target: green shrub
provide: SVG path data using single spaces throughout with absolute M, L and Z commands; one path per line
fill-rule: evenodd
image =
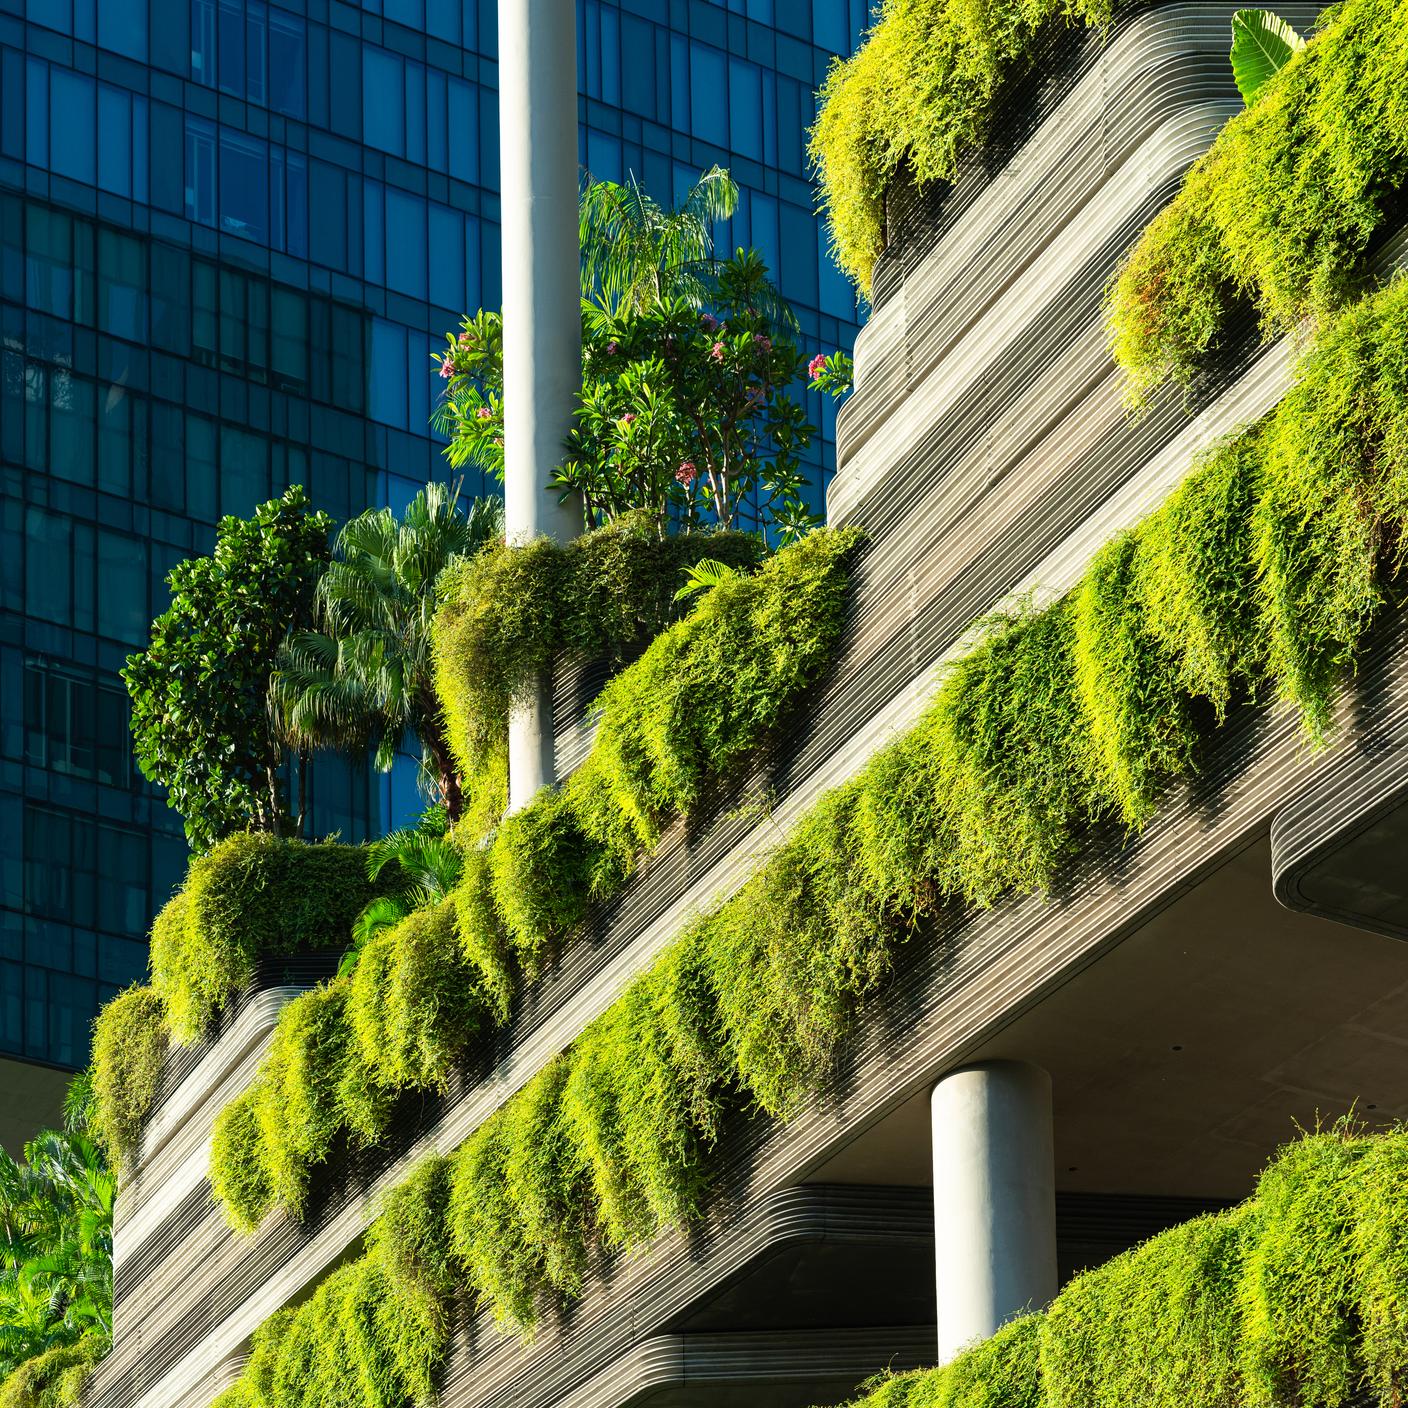
M 1302 364 L 1299 381 L 1275 412 L 1262 457 L 1262 491 L 1253 515 L 1254 553 L 1262 580 L 1270 665 L 1284 693 L 1302 709 L 1317 736 L 1327 727 L 1331 692 L 1352 664 L 1355 650 L 1385 596 L 1381 561 L 1389 551 L 1399 552 L 1408 492 L 1408 362 L 1408 278 L 1399 277 L 1326 328 Z
M 73 1343 L 59 1345 L 23 1362 L 0 1383 L 0 1408 L 78 1408 L 84 1384 L 98 1361 L 108 1350 L 108 1344 L 96 1335 L 88 1333 Z
M 233 1227 L 247 1234 L 255 1231 L 274 1203 L 274 1194 L 266 1162 L 259 1117 L 259 1107 L 263 1092 L 257 1082 L 229 1102 L 216 1115 L 213 1126 L 209 1173 L 213 1194 Z
M 1092 764 L 1091 724 L 1077 687 L 1074 614 L 1068 597 L 1039 612 L 1022 612 L 994 621 L 987 637 L 972 651 L 953 664 L 925 723 L 940 763 L 939 793 L 953 841 L 936 880 L 942 890 L 974 903 L 991 904 L 1006 891 L 1047 891 L 1074 850 L 1083 824 L 1110 804 Z
M 723 1026 L 739 1079 L 764 1110 L 777 1115 L 789 1115 L 816 1085 L 848 1025 L 857 1000 L 881 980 L 891 961 L 896 930 L 861 882 L 854 819 L 858 788 L 852 784 L 829 793 L 800 820 L 793 834 L 734 899 L 705 920 L 698 931 Z
M 1127 825 L 1140 827 L 1154 811 L 1160 791 L 1168 779 L 1188 772 L 1199 732 L 1178 672 L 1171 665 L 1148 621 L 1151 615 L 1143 590 L 1139 541 L 1126 533 L 1096 555 L 1073 599 L 1076 680 L 1084 710 L 1089 720 L 1094 769 Z
M 105 1151 L 111 1168 L 118 1169 L 137 1152 L 143 1122 L 156 1098 L 167 1044 L 164 1004 L 151 987 L 132 987 L 112 998 L 95 1018 L 91 1058 L 94 1106 L 92 1132 Z
M 183 890 L 163 909 L 153 927 L 151 945 L 152 984 L 166 1004 L 172 1035 L 180 1042 L 190 1042 L 202 1035 L 219 1009 L 253 979 L 256 962 L 262 957 L 347 947 L 352 921 L 373 895 L 360 848 L 283 839 L 262 833 L 242 833 L 226 839 L 191 862 Z
M 453 1250 L 471 1285 L 501 1324 L 532 1333 L 542 1299 L 551 1292 L 570 1295 L 578 1290 L 586 1260 L 589 1208 L 581 1163 L 572 1144 L 562 1100 L 570 1059 L 564 1055 L 552 1062 L 470 1137 L 455 1155 L 449 1221 Z
M 399 1089 L 444 1085 L 465 1045 L 481 1025 L 488 1005 L 461 946 L 453 897 L 434 906 L 412 911 L 405 919 L 377 935 L 366 944 L 351 976 L 345 1011 L 361 1061 L 372 1080 L 385 1087 Z
M 515 986 L 508 936 L 494 900 L 490 850 L 482 846 L 465 851 L 461 879 L 452 894 L 458 939 L 466 962 L 476 975 L 476 982 L 493 1020 L 501 1023 L 507 1020 L 510 1002 Z
M 978 10 L 963 0 L 884 0 L 876 23 L 854 56 L 834 63 L 819 96 L 819 114 L 811 133 L 810 154 L 820 181 L 822 206 L 830 227 L 833 254 L 841 268 L 868 294 L 873 266 L 886 241 L 885 190 L 894 173 L 906 165 L 920 182 L 952 179 L 961 156 L 985 141 L 994 107 L 1009 82 L 1029 69 L 1039 37 L 1058 23 L 1105 24 L 1111 11 L 1107 0 L 1002 0 Z
M 1040 1316 L 1032 1315 L 1012 1321 L 987 1340 L 971 1348 L 944 1367 L 898 1375 L 885 1375 L 861 1387 L 867 1408 L 1044 1408 L 1039 1363 Z
M 1112 286 L 1110 325 L 1113 351 L 1137 396 L 1167 376 L 1186 383 L 1214 342 L 1235 294 L 1250 296 L 1270 329 L 1283 330 L 1305 316 L 1325 317 L 1362 287 L 1367 249 L 1397 211 L 1396 197 L 1408 175 L 1408 56 L 1397 39 L 1402 17 L 1391 0 L 1346 0 L 1326 13 L 1322 30 L 1266 84 L 1253 104 L 1228 122 L 1209 153 L 1193 168 L 1174 204 L 1145 231 Z
M 384 1197 L 381 1213 L 369 1232 L 369 1244 L 397 1286 L 425 1293 L 437 1301 L 448 1301 L 454 1294 L 457 1282 L 450 1241 L 450 1203 L 454 1165 L 452 1159 L 430 1154 L 419 1161 L 408 1176 Z
M 1192 1402 L 1203 1408 L 1243 1408 L 1243 1383 L 1237 1367 L 1240 1348 L 1237 1291 L 1248 1230 L 1256 1231 L 1253 1213 L 1206 1216 L 1174 1228 L 1080 1276 L 1065 1286 L 1047 1313 L 1041 1329 L 1041 1371 L 1047 1403 L 1087 1405 L 1091 1408 L 1185 1408 Z
M 663 819 L 692 811 L 710 779 L 726 774 L 758 743 L 831 659 L 841 633 L 848 582 L 846 562 L 862 538 L 858 529 L 814 533 L 772 557 L 752 576 L 734 576 L 713 587 L 686 619 L 658 636 L 638 662 L 609 681 L 596 705 L 600 720 L 591 758 L 566 790 L 583 830 L 627 871 L 639 850 L 654 845 Z
M 532 803 L 504 819 L 488 850 L 492 900 L 518 958 L 532 973 L 537 971 L 548 948 L 563 939 L 584 920 L 591 887 L 593 848 L 582 830 L 566 790 L 544 788 Z
M 1265 651 L 1258 620 L 1258 586 L 1252 539 L 1252 514 L 1261 490 L 1261 427 L 1254 426 L 1212 448 L 1166 502 L 1138 528 L 1139 585 L 1146 607 L 1145 625 L 1166 654 L 1183 691 L 1211 702 L 1219 722 L 1224 719 L 1235 688 L 1249 686 L 1265 671 Z
M 480 778 L 505 737 L 509 705 L 560 652 L 619 658 L 646 643 L 681 612 L 674 599 L 684 568 L 707 556 L 744 569 L 756 566 L 766 549 L 760 537 L 741 533 L 697 533 L 661 539 L 649 515 L 636 513 L 558 546 L 544 537 L 519 547 L 498 543 L 447 569 L 440 582 L 443 601 L 435 623 L 436 678 L 452 748 L 467 778 Z

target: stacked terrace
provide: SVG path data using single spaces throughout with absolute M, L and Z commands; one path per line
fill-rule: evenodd
M 631 531 L 488 551 L 458 570 L 436 628 L 441 701 L 467 787 L 460 883 L 367 946 L 350 977 L 331 974 L 372 883 L 356 850 L 238 837 L 201 858 L 153 931 L 153 983 L 108 1008 L 97 1043 L 105 1136 L 127 1169 L 117 1217 L 114 1347 L 83 1396 L 90 1406 L 446 1405 L 812 1403 L 847 1397 L 874 1372 L 945 1365 L 877 1388 L 877 1403 L 1399 1403 L 1408 1385 L 1406 1119 L 1408 699 L 1398 568 L 1408 492 L 1408 288 L 1394 276 L 1408 147 L 1400 6 L 1347 0 L 1244 113 L 1225 61 L 1230 5 L 1172 4 L 1104 14 L 990 16 L 995 46 L 940 0 L 891 0 L 867 50 L 831 80 L 816 137 L 843 261 L 872 291 L 825 529 L 773 554 L 711 538 L 715 586 L 679 607 L 670 589 L 686 559 Z M 552 657 L 560 783 L 502 821 L 507 717 Z M 973 1133 L 956 1096 L 968 1078 L 1014 1115 L 1024 1200 L 979 1208 L 951 1156 Z M 1026 1259 L 1029 1290 L 988 1312 L 987 1332 L 1029 1302 L 1051 1304 L 964 1353 L 975 1298 L 960 1232 L 983 1218 Z M 1294 1130 L 1351 1113 L 1359 1123 L 1295 1143 L 1257 1176 Z

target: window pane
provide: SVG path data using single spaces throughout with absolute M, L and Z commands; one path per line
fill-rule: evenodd
M 95 139 L 95 85 L 93 80 L 55 67 L 50 69 L 50 163 L 56 173 L 90 185 L 95 184 L 96 164 Z
M 98 0 L 97 8 L 98 26 L 98 43 L 103 47 L 139 61 L 145 61 L 148 54 L 148 0 Z
M 186 173 L 185 206 L 187 218 L 213 227 L 216 222 L 216 161 L 215 130 L 213 125 L 200 119 L 187 116 L 186 122 Z
M 220 136 L 219 180 L 220 192 L 220 224 L 222 229 L 263 243 L 268 241 L 268 164 L 267 149 L 262 141 L 222 129 Z
M 363 66 L 364 140 L 370 145 L 397 156 L 405 156 L 405 101 L 403 60 L 370 45 L 363 50 Z
M 146 639 L 151 620 L 147 598 L 147 545 L 141 540 L 100 529 L 98 543 L 98 630 L 101 635 L 138 645 Z
M 268 33 L 269 91 L 269 105 L 276 111 L 301 120 L 306 117 L 306 40 L 304 20 L 275 9 L 270 12 Z

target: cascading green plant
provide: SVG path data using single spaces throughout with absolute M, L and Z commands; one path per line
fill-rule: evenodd
M 311 1167 L 325 1158 L 340 1133 L 362 1144 L 377 1141 L 399 1092 L 443 1086 L 475 1033 L 504 1017 L 518 974 L 534 975 L 583 923 L 589 902 L 616 892 L 668 823 L 697 810 L 710 787 L 733 771 L 826 667 L 838 643 L 847 596 L 848 563 L 861 535 L 850 530 L 813 534 L 770 558 L 752 575 L 737 573 L 720 582 L 608 684 L 597 703 L 598 733 L 589 757 L 561 789 L 545 789 L 531 804 L 504 821 L 482 847 L 463 841 L 464 874 L 448 896 L 381 932 L 365 946 L 351 975 L 296 999 L 279 1017 L 272 1048 L 252 1087 L 216 1118 L 211 1163 L 212 1184 L 234 1226 L 250 1231 L 277 1205 L 297 1214 Z
M 868 297 L 874 265 L 886 241 L 885 192 L 890 180 L 905 166 L 920 183 L 953 178 L 961 157 L 983 143 L 996 102 L 1007 84 L 1029 68 L 1042 35 L 1060 23 L 1096 26 L 1109 21 L 1111 0 L 999 0 L 978 11 L 964 0 L 884 0 L 875 24 L 854 56 L 834 63 L 819 96 L 818 116 L 810 137 L 810 156 L 817 172 L 835 260 Z
M 1283 332 L 1306 318 L 1324 320 L 1364 290 L 1370 248 L 1400 216 L 1400 194 L 1408 177 L 1408 52 L 1402 42 L 1402 12 L 1391 0 L 1346 0 L 1326 12 L 1321 29 L 1259 88 L 1256 101 L 1226 125 L 1208 153 L 1191 169 L 1177 198 L 1145 229 L 1112 284 L 1108 308 L 1111 348 L 1137 402 L 1166 379 L 1185 386 L 1206 362 L 1238 298 L 1252 301 L 1269 332 Z

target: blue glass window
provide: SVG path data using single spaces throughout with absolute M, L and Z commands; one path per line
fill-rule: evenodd
M 307 84 L 306 27 L 304 19 L 273 8 L 269 13 L 268 46 L 268 103 L 274 111 L 302 120 L 306 117 L 307 101 Z
M 395 291 L 420 299 L 427 299 L 427 254 L 426 203 L 419 198 L 389 187 L 386 191 L 386 227 L 391 237 L 386 240 L 386 283 Z
M 148 0 L 100 0 L 97 4 L 98 42 L 101 46 L 135 60 L 145 61 L 148 53 Z M 81 2 L 77 9 L 83 9 Z
M 56 173 L 90 185 L 95 184 L 96 166 L 96 86 L 93 79 L 55 67 L 49 70 L 49 127 L 50 141 L 49 164 Z
M 394 155 L 404 156 L 406 145 L 406 122 L 405 65 L 399 57 L 368 45 L 363 51 L 363 124 L 364 140 L 369 144 Z
M 213 124 L 188 115 L 186 119 L 185 192 L 185 211 L 188 219 L 213 227 L 216 222 L 217 197 L 216 178 L 216 132 Z
M 690 47 L 691 85 L 691 129 L 696 137 L 720 146 L 726 146 L 728 141 L 728 115 L 725 56 L 721 51 L 705 44 L 693 42 Z

